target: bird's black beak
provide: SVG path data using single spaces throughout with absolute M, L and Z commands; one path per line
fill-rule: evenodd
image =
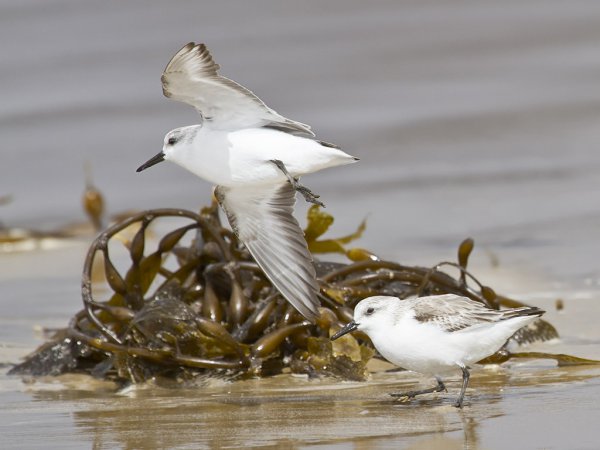
M 332 341 L 337 339 L 344 335 L 349 333 L 357 329 L 359 324 L 355 323 L 357 322 L 351 321 L 340 330 L 336 333 L 330 338 Z
M 164 161 L 165 157 L 164 153 L 162 151 L 156 155 L 137 168 L 136 172 L 140 172 L 163 161 Z

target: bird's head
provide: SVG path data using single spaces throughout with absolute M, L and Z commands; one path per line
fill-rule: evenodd
M 178 158 L 190 144 L 193 140 L 196 134 L 201 127 L 200 125 L 194 125 L 185 127 L 177 128 L 168 132 L 165 136 L 163 146 L 163 150 L 140 166 L 136 171 L 140 172 L 165 160 L 172 160 L 177 162 Z
M 364 299 L 357 304 L 354 311 L 353 320 L 331 337 L 332 341 L 355 330 L 360 330 L 369 335 L 372 331 L 380 329 L 391 321 L 395 321 L 397 310 L 401 301 L 398 297 L 384 296 L 372 296 Z

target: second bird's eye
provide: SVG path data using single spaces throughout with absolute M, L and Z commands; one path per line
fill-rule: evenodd
M 170 137 L 168 140 L 168 144 L 170 145 L 174 145 L 177 141 L 178 140 L 174 137 Z
M 366 315 L 370 315 L 374 313 L 374 309 L 373 307 L 369 307 L 366 311 Z

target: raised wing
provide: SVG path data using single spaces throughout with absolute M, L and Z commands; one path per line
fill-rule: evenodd
M 319 303 L 317 299 L 318 288 L 314 265 L 301 229 L 298 223 L 292 215 L 295 202 L 295 191 L 288 182 L 277 186 L 269 186 L 233 188 L 218 186 L 215 195 L 226 214 L 234 232 L 245 245 L 258 264 L 272 283 L 279 291 L 304 317 L 313 320 L 318 316 Z
M 232 129 L 269 126 L 293 133 L 314 136 L 309 126 L 283 117 L 269 107 L 248 89 L 229 79 L 218 74 L 220 66 L 214 62 L 210 53 L 204 44 L 196 44 L 191 42 L 178 51 L 168 64 L 161 77 L 164 95 L 169 98 L 189 104 L 195 107 L 206 121 L 210 122 L 212 127 L 218 129 Z
M 428 322 L 436 325 L 447 332 L 454 332 L 467 329 L 484 323 L 495 322 L 521 316 L 542 315 L 543 311 L 535 307 L 526 307 L 504 310 L 493 310 L 478 302 L 465 297 L 451 294 L 411 299 L 414 303 L 415 319 L 420 322 Z

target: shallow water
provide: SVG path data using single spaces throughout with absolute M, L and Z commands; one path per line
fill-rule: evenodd
M 418 380 L 410 373 L 376 373 L 369 383 L 338 382 L 331 380 L 310 381 L 305 378 L 284 375 L 267 379 L 228 383 L 213 379 L 194 389 L 162 389 L 155 386 L 136 387 L 117 393 L 110 384 L 94 382 L 87 377 L 67 376 L 23 386 L 2 394 L 5 409 L 0 414 L 3 441 L 12 444 L 26 442 L 29 448 L 224 448 L 280 446 L 291 448 L 322 446 L 326 448 L 436 448 L 576 448 L 595 448 L 597 441 L 595 426 L 600 408 L 596 399 L 600 388 L 600 367 L 556 368 L 548 364 L 525 362 L 474 370 L 465 409 L 459 410 L 450 405 L 459 388 L 459 381 L 448 383 L 449 393 L 430 397 L 408 403 L 392 401 L 387 393 L 412 388 Z
M 166 130 L 196 121 L 194 110 L 162 98 L 159 76 L 170 55 L 189 40 L 206 41 L 226 75 L 248 86 L 282 114 L 312 125 L 321 139 L 333 141 L 362 160 L 357 164 L 308 176 L 303 181 L 322 197 L 337 220 L 332 234 L 348 233 L 367 214 L 369 227 L 359 245 L 402 263 L 430 265 L 454 257 L 457 244 L 468 235 L 476 239 L 473 272 L 496 289 L 548 309 L 548 319 L 558 327 L 562 341 L 539 345 L 535 349 L 598 358 L 600 298 L 600 153 L 597 140 L 600 121 L 600 3 L 591 1 L 527 0 L 490 1 L 307 1 L 284 5 L 273 1 L 202 2 L 24 0 L 0 2 L 0 156 L 0 196 L 12 194 L 12 203 L 0 206 L 0 222 L 7 226 L 49 230 L 84 218 L 79 204 L 84 182 L 83 163 L 91 161 L 95 184 L 104 192 L 111 213 L 130 208 L 179 207 L 194 209 L 208 202 L 210 186 L 168 163 L 137 175 L 134 168 L 159 151 Z M 365 386 L 286 377 L 178 391 L 147 387 L 123 394 L 76 378 L 27 384 L 0 374 L 0 434 L 3 448 L 214 448 L 244 445 L 331 448 L 597 448 L 600 385 L 597 368 L 553 368 L 551 363 L 523 361 L 496 369 L 480 369 L 474 373 L 469 406 L 461 413 L 448 406 L 458 386 L 453 382 L 451 392 L 407 405 L 390 402 L 385 395 L 397 380 L 402 386 L 429 382 L 413 374 L 379 374 Z M 40 327 L 61 327 L 80 306 L 79 277 L 89 237 L 52 250 L 0 255 L 0 364 L 13 364 L 42 341 Z M 557 314 L 553 307 L 556 297 L 565 299 L 565 311 Z

